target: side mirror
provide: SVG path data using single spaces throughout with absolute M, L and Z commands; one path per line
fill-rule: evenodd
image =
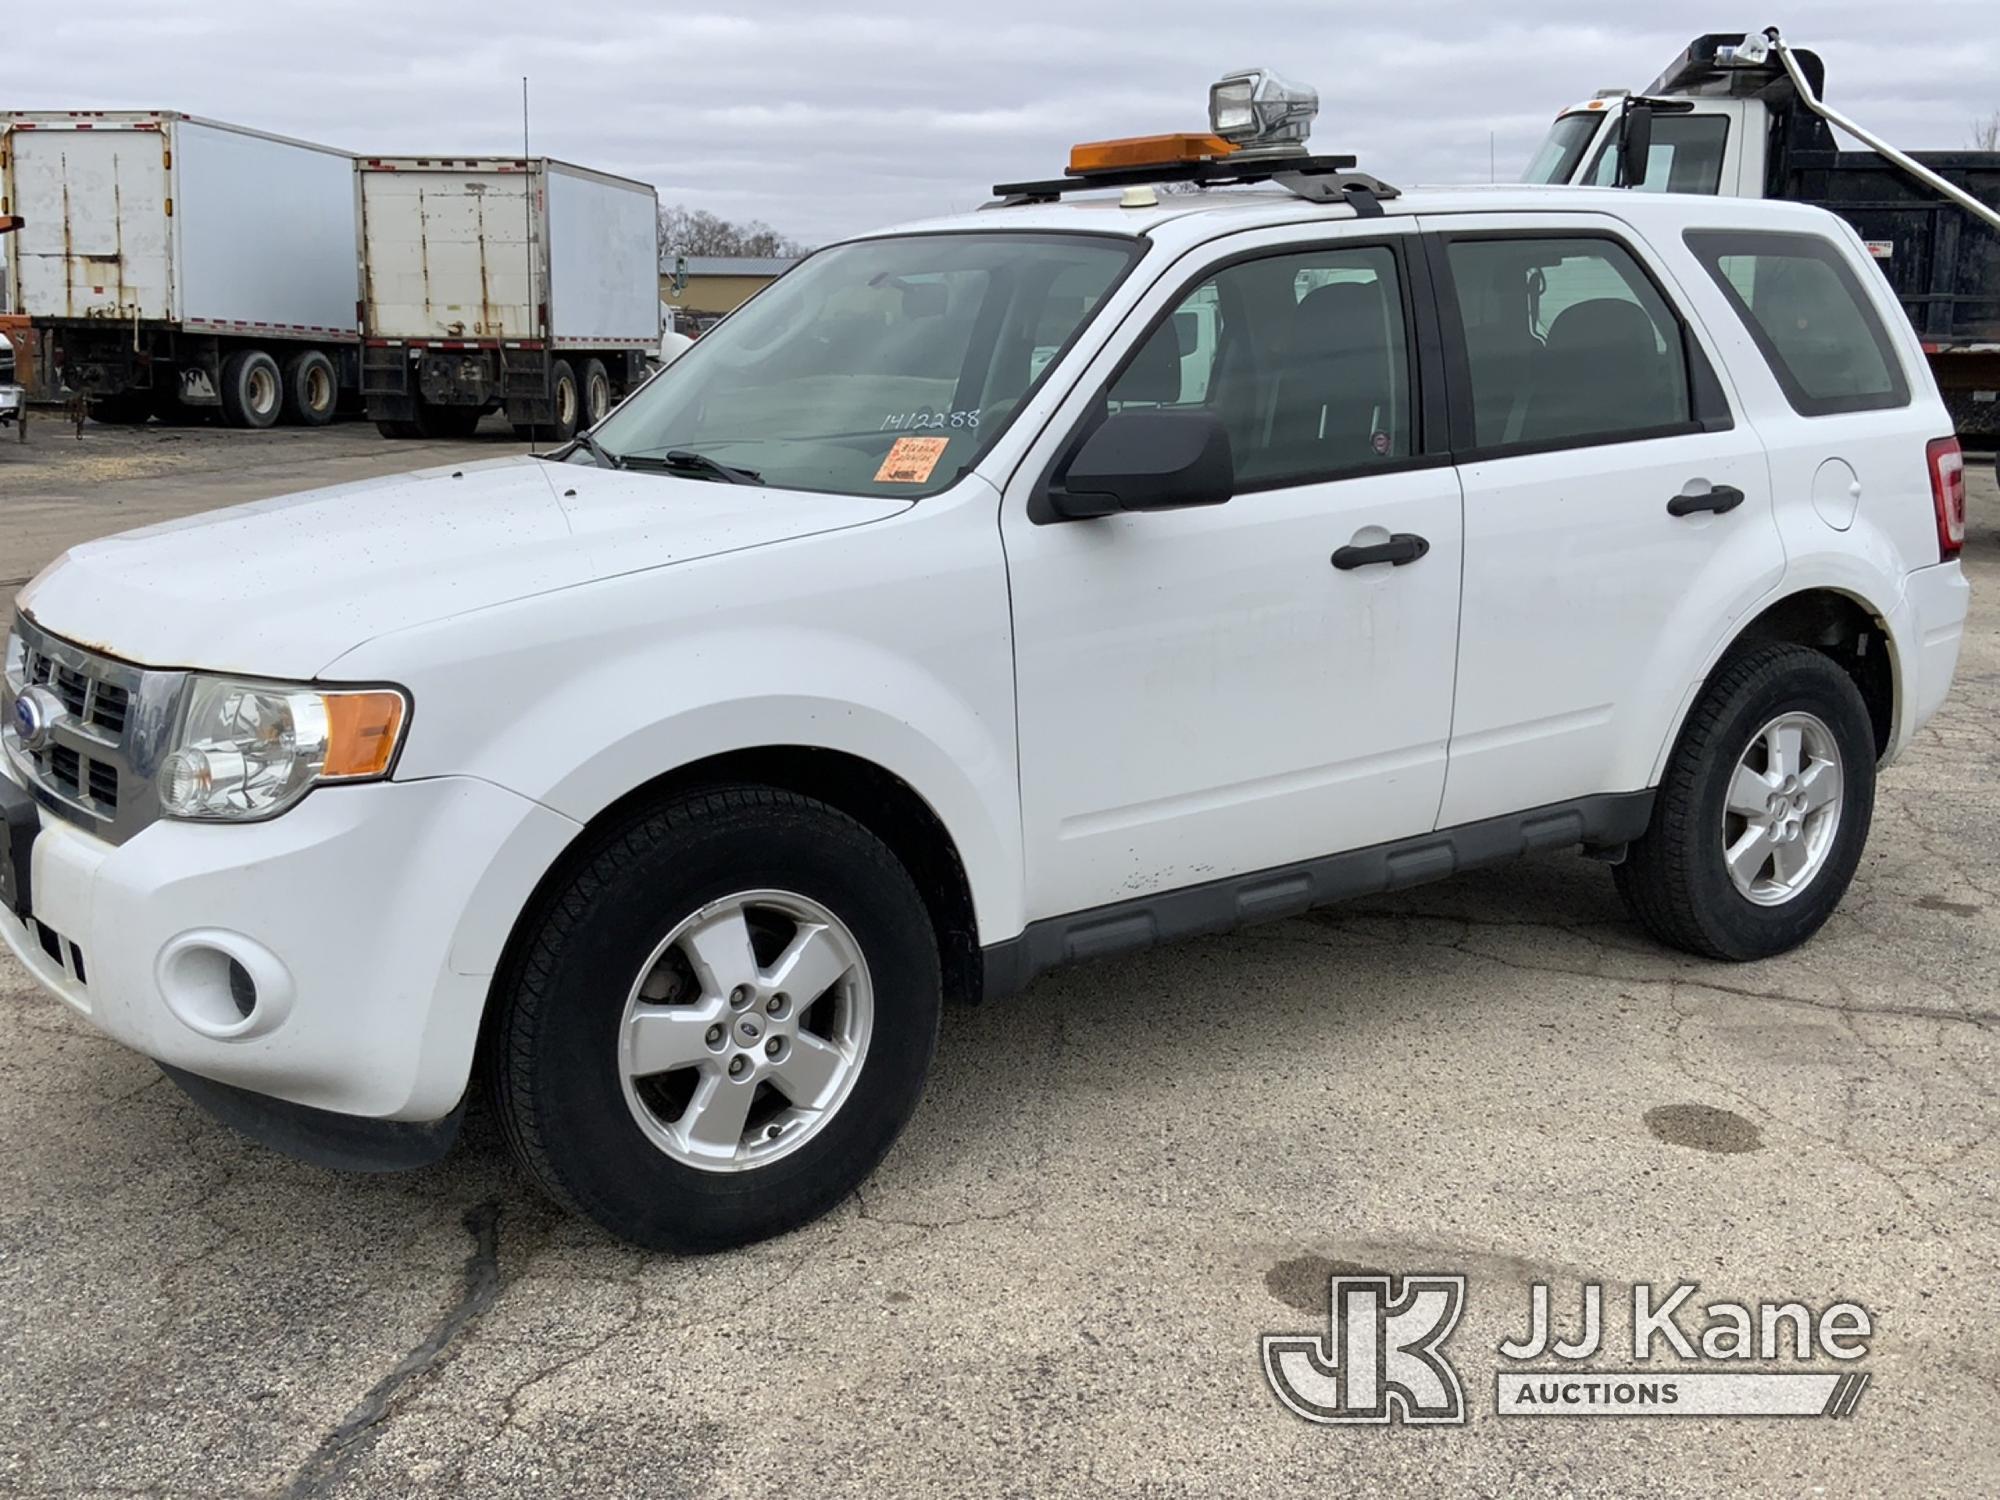
M 1220 504 L 1233 495 L 1233 458 L 1229 434 L 1219 418 L 1205 411 L 1130 410 L 1113 414 L 1091 432 L 1045 493 L 1046 513 L 1030 517 L 1042 521 L 1094 518 L 1121 512 L 1139 512 Z
M 1616 187 L 1636 188 L 1645 182 L 1649 165 L 1653 123 L 1653 108 L 1646 103 L 1628 103 L 1622 113 L 1618 158 Z

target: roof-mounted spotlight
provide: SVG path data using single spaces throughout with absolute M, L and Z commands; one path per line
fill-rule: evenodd
M 1210 87 L 1209 110 L 1212 133 L 1237 146 L 1241 155 L 1281 155 L 1302 154 L 1319 106 L 1316 89 L 1291 83 L 1268 69 L 1255 68 L 1233 71 Z

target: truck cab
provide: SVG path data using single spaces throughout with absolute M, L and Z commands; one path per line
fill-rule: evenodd
M 2000 434 L 2000 172 L 2000 153 L 1964 151 L 1906 154 L 1824 104 L 1825 67 L 1817 53 L 1788 47 L 1774 30 L 1759 34 L 1717 33 L 1698 37 L 1642 91 L 1612 88 L 1560 111 L 1523 177 L 1528 182 L 1730 197 L 1790 199 L 1828 209 L 1847 221 L 1894 291 L 1918 335 L 1960 436 L 1986 446 Z M 1869 151 L 1840 151 L 1834 126 L 1868 144 Z

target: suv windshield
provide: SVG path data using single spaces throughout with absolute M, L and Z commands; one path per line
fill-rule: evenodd
M 1522 177 L 1524 184 L 1564 184 L 1568 183 L 1604 116 L 1601 112 L 1577 112 L 1558 117 Z
M 671 469 L 678 474 L 825 492 L 913 497 L 945 489 L 974 463 L 1141 252 L 1142 241 L 1110 235 L 998 233 L 923 235 L 852 242 L 815 254 L 713 330 L 603 422 L 574 458 Z

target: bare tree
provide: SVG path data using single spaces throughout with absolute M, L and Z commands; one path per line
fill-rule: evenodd
M 802 244 L 759 221 L 737 224 L 704 210 L 692 210 L 679 203 L 660 211 L 660 237 L 662 248 L 671 255 L 793 258 L 804 252 Z
M 2000 150 L 2000 111 L 1995 111 L 1984 119 L 1973 122 L 1970 134 L 1970 143 L 1974 149 L 1984 151 Z

